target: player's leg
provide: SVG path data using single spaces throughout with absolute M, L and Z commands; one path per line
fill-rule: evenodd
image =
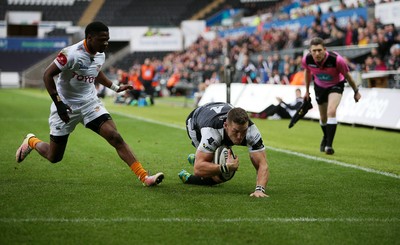
M 319 122 L 323 133 L 323 137 L 320 144 L 320 150 L 321 152 L 325 152 L 325 149 L 327 141 L 327 112 L 328 104 L 326 101 L 325 103 L 318 105 L 320 115 L 320 119 Z
M 183 170 L 178 173 L 178 177 L 182 180 L 182 182 L 186 184 L 205 185 L 214 185 L 222 182 L 221 179 L 212 177 L 205 178 L 201 177 L 191 174 L 185 170 Z M 199 145 L 201 137 L 200 133 L 195 130 L 193 126 L 193 119 L 192 117 L 195 111 L 194 109 L 189 115 L 186 120 L 186 128 L 187 134 L 192 143 L 192 145 L 196 148 L 196 150 Z M 194 165 L 195 159 L 195 154 L 189 154 L 188 159 L 189 164 Z
M 30 142 L 32 144 L 32 148 L 36 150 L 39 154 L 51 162 L 54 163 L 60 162 L 63 158 L 66 147 L 68 140 L 69 135 L 61 136 L 56 136 L 50 135 L 50 143 L 45 142 L 38 139 L 31 139 Z M 35 141 L 37 142 L 35 145 Z
M 327 133 L 327 141 L 325 149 L 325 153 L 328 154 L 332 154 L 334 153 L 333 146 L 332 148 L 334 138 L 336 133 L 337 125 L 336 112 L 341 100 L 342 94 L 334 92 L 335 93 L 330 93 L 328 98 L 327 117 L 326 131 Z
M 181 170 L 181 171 L 178 175 L 178 176 L 184 184 L 201 185 L 205 185 L 210 186 L 218 184 L 224 182 L 219 176 L 207 177 L 202 177 L 191 174 L 187 171 L 185 170 Z
M 320 145 L 320 151 L 325 153 L 325 149 L 327 141 L 327 131 L 326 127 L 327 121 L 328 115 L 327 117 L 328 99 L 328 95 L 329 89 L 324 88 L 317 86 L 319 85 L 314 84 L 314 89 L 317 102 L 320 116 L 320 121 L 319 121 L 321 129 L 322 129 L 323 135 Z
M 62 160 L 66 147 L 69 135 L 80 121 L 81 120 L 80 113 L 69 112 L 70 120 L 67 124 L 61 120 L 57 112 L 56 106 L 52 103 L 50 110 L 49 124 L 50 128 L 50 143 L 45 142 L 40 139 L 33 134 L 28 134 L 25 138 L 19 149 L 17 151 L 17 162 L 20 162 L 24 160 L 30 152 L 34 149 L 42 156 L 52 163 L 56 163 Z
M 69 135 L 61 136 L 56 136 L 50 135 L 50 143 L 45 142 L 36 137 L 34 134 L 28 134 L 25 138 L 23 142 L 17 151 L 16 158 L 17 162 L 22 162 L 34 148 L 41 156 L 45 158 L 52 163 L 56 163 L 62 160 L 64 154 L 68 139 Z
M 115 148 L 120 158 L 127 164 L 140 180 L 143 183 L 148 186 L 156 185 L 162 182 L 164 177 L 163 173 L 158 173 L 152 176 L 148 176 L 147 172 L 142 166 L 127 143 L 123 139 L 117 130 L 114 122 L 109 114 L 104 114 L 99 117 L 86 124 L 86 126 L 96 132 L 104 138 L 111 145 Z

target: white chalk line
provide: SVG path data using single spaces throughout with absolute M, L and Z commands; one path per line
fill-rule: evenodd
M 269 223 L 370 223 L 400 223 L 400 218 L 319 218 L 305 217 L 279 218 L 232 218 L 220 219 L 198 218 L 146 218 L 124 217 L 118 218 L 0 218 L 0 223 L 124 223 L 128 222 L 151 223 L 258 223 L 262 222 Z
M 305 158 L 307 159 L 319 161 L 344 167 L 351 168 L 367 172 L 381 175 L 398 179 L 400 179 L 400 175 L 399 175 L 392 173 L 377 170 L 369 168 L 351 164 L 335 160 L 323 158 L 292 151 L 273 147 L 267 146 L 266 147 L 267 149 L 296 156 Z M 175 124 L 167 123 L 162 122 L 150 119 L 132 115 L 122 113 L 113 111 L 112 113 L 115 114 L 122 116 L 139 120 L 156 124 L 169 127 L 175 128 L 183 130 L 187 130 L 185 128 Z
M 400 175 L 395 175 L 397 174 L 377 170 L 365 167 L 354 165 L 339 161 L 335 160 L 318 157 L 305 154 L 292 151 L 288 150 L 271 147 L 267 147 L 265 148 L 275 151 L 284 153 L 301 157 L 313 160 L 320 161 L 332 164 L 338 165 L 344 167 L 351 168 L 364 171 L 366 172 L 373 173 L 386 176 L 388 177 L 392 177 L 398 179 L 400 179 Z

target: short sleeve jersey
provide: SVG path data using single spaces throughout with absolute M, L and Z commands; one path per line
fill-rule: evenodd
M 228 111 L 234 106 L 226 103 L 212 102 L 200 107 L 195 110 L 192 116 L 193 123 L 192 121 L 193 128 L 198 136 L 201 136 L 200 143 L 197 149 L 203 152 L 210 153 L 215 152 L 218 147 L 222 145 L 232 146 L 233 142 L 226 135 L 223 125 L 226 120 Z M 246 136 L 240 145 L 247 146 L 250 152 L 262 151 L 265 150 L 261 134 L 255 124 L 251 121 L 249 121 L 249 125 Z
M 86 41 L 83 40 L 75 44 L 67 47 L 60 51 L 54 62 L 61 71 L 56 82 L 57 90 L 61 98 L 65 103 L 70 105 L 84 103 L 97 98 L 97 94 L 94 83 L 97 76 L 105 60 L 105 54 L 103 53 L 90 54 L 86 46 Z
M 348 74 L 349 70 L 348 66 L 344 58 L 335 52 L 330 52 L 326 51 L 325 58 L 320 65 L 315 61 L 310 53 L 304 56 L 302 60 L 302 67 L 307 70 L 312 74 L 314 78 L 314 82 L 320 87 L 325 88 L 331 87 L 339 83 L 344 80 L 344 74 Z

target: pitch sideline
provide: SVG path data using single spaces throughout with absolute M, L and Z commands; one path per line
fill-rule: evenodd
M 293 151 L 266 146 L 267 149 L 296 156 L 302 157 L 308 159 L 319 161 L 340 166 L 360 170 L 366 172 L 377 174 L 398 179 L 400 179 L 400 175 L 399 175 L 392 173 L 377 170 L 369 168 L 351 164 L 335 160 L 328 159 L 320 157 L 313 156 Z M 175 124 L 167 123 L 154 120 L 142 117 L 132 115 L 128 115 L 120 112 L 114 111 L 109 111 L 113 114 L 115 114 L 121 116 L 135 119 L 156 124 L 164 126 L 166 126 L 178 129 L 185 130 L 185 128 Z

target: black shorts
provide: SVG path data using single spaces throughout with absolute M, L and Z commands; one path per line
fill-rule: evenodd
M 346 81 L 347 80 L 344 80 L 339 83 L 331 87 L 325 88 L 323 88 L 314 83 L 314 89 L 317 103 L 320 105 L 324 103 L 328 102 L 328 97 L 330 93 L 336 93 L 343 94 L 344 89 L 344 85 Z
M 95 119 L 85 125 L 88 128 L 97 133 L 99 133 L 100 129 L 100 128 L 104 122 L 109 121 L 107 120 L 112 120 L 111 116 L 108 114 L 104 114 Z

